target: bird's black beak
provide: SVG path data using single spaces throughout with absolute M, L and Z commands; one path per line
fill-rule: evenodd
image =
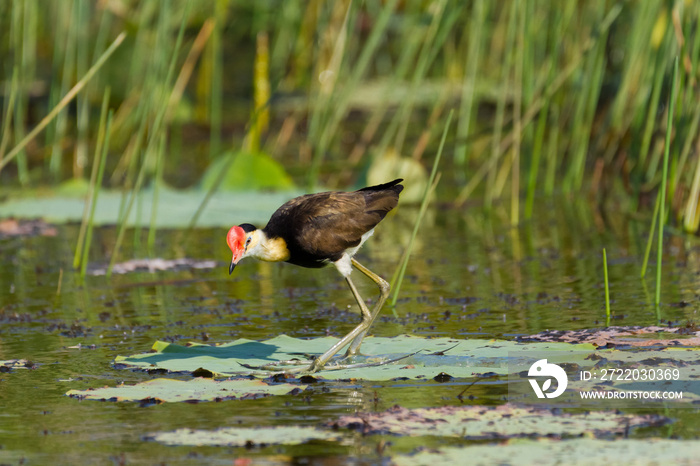
M 231 275 L 233 271 L 236 266 L 236 263 L 232 260 L 229 267 L 229 274 Z

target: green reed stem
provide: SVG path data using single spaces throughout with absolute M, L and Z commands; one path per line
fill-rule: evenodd
M 656 227 L 659 211 L 661 191 L 659 191 L 656 198 L 654 210 L 652 218 L 651 227 L 648 238 L 641 272 L 640 278 L 644 279 L 646 274 L 648 262 L 650 256 L 651 248 Z
M 6 105 L 2 127 L 2 133 L 0 137 L 0 162 L 1 164 L 4 157 L 5 149 L 7 146 L 10 136 L 9 127 L 14 106 L 14 102 L 18 91 L 18 70 L 15 66 L 13 73 L 11 82 L 8 82 L 6 88 L 7 88 L 6 95 L 9 96 L 6 100 Z
M 658 110 L 663 80 L 665 73 L 665 55 L 660 49 L 657 53 L 656 62 L 654 69 L 655 76 L 654 77 L 651 95 L 645 121 L 640 148 L 638 153 L 640 172 L 642 171 L 646 163 L 653 134 L 654 126 Z M 641 181 L 650 180 L 654 173 L 646 173 L 646 179 Z
M 452 120 L 454 110 L 451 110 L 448 116 L 437 153 L 434 161 L 429 179 L 424 192 L 418 216 L 408 244 L 403 254 L 395 280 L 392 279 L 393 296 L 392 297 L 391 306 L 395 307 L 412 249 L 423 217 L 427 209 L 431 195 L 437 185 L 440 178 L 436 179 L 437 169 L 443 150 L 448 130 Z M 396 312 L 394 308 L 394 314 L 396 317 Z
M 455 161 L 460 166 L 465 166 L 467 159 L 467 145 L 466 141 L 469 134 L 470 127 L 473 110 L 474 98 L 479 60 L 481 51 L 482 34 L 482 28 L 484 21 L 486 9 L 484 5 L 484 0 L 476 0 L 473 5 L 473 13 L 470 19 L 471 26 L 469 29 L 469 43 L 465 66 L 465 75 L 463 79 L 459 118 L 457 128 L 456 138 L 458 142 L 455 151 Z
M 498 97 L 496 104 L 496 108 L 494 120 L 494 128 L 490 151 L 489 166 L 486 175 L 487 184 L 484 199 L 484 208 L 491 209 L 494 198 L 499 195 L 497 165 L 499 160 L 505 151 L 501 152 L 500 149 L 505 123 L 505 117 L 508 92 L 501 92 Z M 510 81 L 510 70 L 513 65 L 512 52 L 514 47 L 516 30 L 515 23 L 517 8 L 517 2 L 511 2 L 508 15 L 508 19 L 503 57 L 504 62 L 500 72 L 501 85 L 506 89 L 511 88 L 512 84 Z
M 105 129 L 104 143 L 99 156 L 99 167 L 93 192 L 90 211 L 83 249 L 80 274 L 81 278 L 85 278 L 88 259 L 88 254 L 90 247 L 93 233 L 94 223 L 94 216 L 101 186 L 104 174 L 110 141 L 110 135 L 113 116 L 113 111 L 110 108 Z
M 155 180 L 153 184 L 153 195 L 151 211 L 150 225 L 147 240 L 147 245 L 150 256 L 153 254 L 157 229 L 156 222 L 160 191 L 163 184 L 163 174 L 166 145 L 166 132 L 161 132 L 160 137 L 160 143 L 158 149 L 158 154 L 156 160 L 156 167 Z
M 606 326 L 610 325 L 611 312 L 610 307 L 609 279 L 608 272 L 607 259 L 606 250 L 607 249 L 603 248 L 604 275 L 605 293 L 606 317 Z
M 88 140 L 90 113 L 90 109 L 88 92 L 76 95 L 76 128 L 77 132 L 76 137 L 74 157 L 73 172 L 75 178 L 82 178 L 84 167 L 87 163 L 88 153 Z M 88 8 L 86 0 L 76 0 L 75 24 L 80 26 L 76 28 L 76 76 L 83 76 L 88 67 L 89 62 L 88 51 L 88 44 L 91 44 L 89 37 L 91 25 L 87 18 L 88 14 Z
M 658 308 L 661 301 L 661 263 L 663 254 L 664 224 L 666 217 L 666 183 L 668 179 L 668 160 L 671 149 L 671 132 L 673 128 L 673 116 L 676 106 L 676 83 L 678 75 L 678 55 L 673 62 L 673 76 L 671 79 L 671 93 L 668 99 L 668 122 L 666 125 L 666 143 L 664 149 L 664 165 L 661 180 L 661 198 L 659 210 L 659 239 L 657 244 L 656 257 L 656 298 L 654 302 Z
M 51 92 L 49 98 L 52 106 L 60 102 L 59 97 L 69 92 L 75 70 L 76 56 L 76 41 L 77 27 L 72 25 L 76 24 L 75 13 L 77 3 L 73 2 L 72 7 L 66 9 L 59 14 L 57 25 L 53 40 L 56 50 L 53 60 L 53 74 L 62 78 L 52 80 Z M 54 181 L 58 182 L 61 178 L 64 151 L 62 145 L 68 128 L 69 112 L 61 112 L 56 117 L 48 132 L 52 133 L 47 141 L 51 146 L 51 154 L 49 158 L 49 171 Z
M 318 178 L 322 161 L 338 126 L 347 112 L 350 100 L 350 96 L 355 89 L 371 63 L 371 59 L 381 42 L 385 37 L 385 33 L 399 0 L 391 0 L 385 3 L 380 14 L 375 18 L 371 33 L 365 42 L 359 56 L 349 69 L 349 76 L 340 91 L 334 91 L 332 96 L 320 94 L 314 108 L 309 126 L 309 140 L 318 141 L 308 172 L 307 182 L 309 189 L 313 189 L 318 183 Z M 345 51 L 338 51 L 341 63 Z
M 209 46 L 211 55 L 211 79 L 209 83 L 211 87 L 209 95 L 210 99 L 209 103 L 210 133 L 209 159 L 213 161 L 217 155 L 221 152 L 221 148 L 223 112 L 223 72 L 223 50 L 222 43 L 223 31 L 226 24 L 226 12 L 229 7 L 226 2 L 217 1 L 215 8 L 216 22 L 211 34 Z
M 157 145 L 161 141 L 160 136 L 163 129 L 163 124 L 168 107 L 169 97 L 175 91 L 171 90 L 172 91 L 163 97 L 159 110 L 156 115 L 152 127 L 149 127 L 149 132 L 144 159 L 138 173 L 137 179 L 120 220 L 117 236 L 108 268 L 106 274 L 108 278 L 110 277 L 118 255 L 132 209 L 135 201 L 139 194 L 145 178 L 146 171 L 151 165 L 151 160 L 153 156 L 157 155 Z M 185 26 L 191 10 L 191 5 L 187 4 L 182 19 L 165 79 L 165 85 L 170 87 L 173 80 L 175 66 L 182 42 L 184 34 Z
M 659 220 L 658 240 L 657 247 L 657 264 L 655 305 L 658 307 L 660 303 L 663 241 L 663 226 L 665 222 L 665 206 L 669 156 L 670 150 L 672 129 L 675 106 L 675 98 L 677 83 L 678 68 L 679 60 L 677 55 L 674 61 L 671 89 L 669 99 L 669 106 L 665 142 L 664 156 L 660 199 Z
M 95 149 L 95 155 L 93 163 L 88 193 L 84 207 L 81 225 L 79 230 L 78 239 L 74 255 L 73 266 L 76 269 L 80 267 L 81 263 L 86 261 L 87 257 L 83 255 L 83 246 L 87 229 L 92 200 L 96 186 L 99 167 L 101 163 L 100 161 L 105 135 L 110 94 L 110 88 L 107 87 L 103 96 L 98 130 L 98 134 Z
M 146 174 L 146 167 L 150 166 L 151 160 L 151 156 L 156 152 L 147 150 L 146 153 L 145 158 L 139 170 L 138 176 L 129 196 L 128 202 L 126 202 L 123 214 L 120 219 L 118 227 L 118 231 L 109 265 L 106 274 L 107 278 L 111 277 L 112 270 L 115 264 L 124 236 L 126 228 L 135 201 L 138 196 Z

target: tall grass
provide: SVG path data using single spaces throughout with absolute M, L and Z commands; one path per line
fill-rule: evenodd
M 447 135 L 453 116 L 453 111 L 451 111 L 447 118 L 438 150 L 437 154 L 434 160 L 430 176 L 428 182 L 425 187 L 418 215 L 412 231 L 410 239 L 407 245 L 398 267 L 391 281 L 393 292 L 391 303 L 392 307 L 396 305 L 407 265 L 411 254 L 414 242 L 431 198 L 434 191 L 440 178 L 438 171 L 439 162 L 443 152 Z
M 608 272 L 607 255 L 606 250 L 607 249 L 603 248 L 603 255 L 604 277 L 605 300 L 606 318 L 606 326 L 610 326 L 611 314 L 610 302 L 609 279 Z
M 109 87 L 105 90 L 100 115 L 100 122 L 98 130 L 98 134 L 94 152 L 95 156 L 95 161 L 92 166 L 92 170 L 87 198 L 89 201 L 85 203 L 83 214 L 73 261 L 73 268 L 78 269 L 83 263 L 87 263 L 87 258 L 86 251 L 90 249 L 84 247 L 90 219 L 93 215 L 98 193 L 102 183 L 102 177 L 98 176 L 99 172 L 104 170 L 104 160 L 106 160 L 106 149 L 109 145 L 104 143 L 108 138 L 107 118 L 109 105 L 110 89 Z
M 660 303 L 663 247 L 663 227 L 666 217 L 666 205 L 669 158 L 671 143 L 671 136 L 673 125 L 676 102 L 675 93 L 677 85 L 678 65 L 678 57 L 675 58 L 670 92 L 668 100 L 669 104 L 668 112 L 664 153 L 660 193 L 659 224 L 658 229 L 657 252 L 656 279 L 656 284 L 655 305 L 658 307 Z
M 9 151 L 0 163 L 0 172 L 10 162 L 16 157 L 20 155 L 27 144 L 35 138 L 75 97 L 86 85 L 99 69 L 116 49 L 125 40 L 126 33 L 120 33 L 105 52 L 100 57 L 97 61 L 61 100 L 30 132 L 17 143 L 13 149 Z
M 120 239 L 142 187 L 154 184 L 156 195 L 144 202 L 156 202 L 161 182 L 194 186 L 211 158 L 231 147 L 241 147 L 246 134 L 255 133 L 254 150 L 267 151 L 284 163 L 299 183 L 311 187 L 327 184 L 346 186 L 358 183 L 369 167 L 386 152 L 393 151 L 431 167 L 436 148 L 425 146 L 446 109 L 456 108 L 454 151 L 446 151 L 444 163 L 450 163 L 436 195 L 457 191 L 457 195 L 442 199 L 459 205 L 477 196 L 488 209 L 503 200 L 509 201 L 511 225 L 531 217 L 535 205 L 550 195 L 583 193 L 591 186 L 600 199 L 613 190 L 635 200 L 634 209 L 647 209 L 643 201 L 662 189 L 673 212 L 665 217 L 692 233 L 700 229 L 700 164 L 698 83 L 700 64 L 700 3 L 679 1 L 559 2 L 554 0 L 470 1 L 309 2 L 255 3 L 233 0 L 204 3 L 181 0 L 142 1 L 127 11 L 120 2 L 71 1 L 69 8 L 33 1 L 3 3 L 0 28 L 9 32 L 0 36 L 0 77 L 4 82 L 0 144 L 0 177 L 3 186 L 28 186 L 87 177 L 97 160 L 87 152 L 97 134 L 96 109 L 107 85 L 112 89 L 109 107 L 114 108 L 105 183 L 124 191 L 120 217 Z M 670 133 L 666 96 L 675 55 L 680 56 L 675 103 L 674 131 Z M 157 234 L 151 217 L 148 243 L 153 244 Z M 665 169 L 664 148 L 670 145 L 669 164 Z M 254 98 L 251 89 L 264 89 L 270 89 Z M 204 141 L 187 135 L 205 133 Z M 121 238 L 111 258 L 117 258 Z M 663 144 L 664 131 L 672 144 Z M 36 138 L 46 128 L 45 139 Z

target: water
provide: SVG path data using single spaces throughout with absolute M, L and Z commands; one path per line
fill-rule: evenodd
M 181 428 L 206 429 L 235 426 L 288 425 L 319 425 L 351 412 L 383 411 L 397 404 L 411 408 L 461 404 L 458 395 L 474 380 L 369 382 L 323 382 L 298 395 L 221 402 L 148 405 L 74 400 L 64 395 L 67 390 L 135 383 L 159 376 L 113 368 L 115 356 L 147 352 L 155 341 L 223 343 L 237 338 L 264 339 L 283 333 L 297 337 L 343 335 L 358 322 L 351 295 L 343 279 L 331 269 L 308 270 L 288 265 L 243 261 L 230 278 L 228 272 L 229 252 L 224 240 L 226 228 L 199 229 L 185 237 L 180 230 L 160 231 L 153 256 L 220 261 L 218 268 L 88 277 L 83 284 L 70 268 L 78 227 L 65 224 L 54 237 L 5 238 L 0 241 L 0 360 L 26 358 L 36 366 L 0 374 L 0 463 L 59 464 L 166 464 L 230 463 L 232 458 L 250 458 L 269 463 L 322 460 L 330 465 L 351 460 L 378 462 L 381 455 L 409 452 L 419 445 L 470 444 L 453 440 L 355 436 L 350 443 L 318 442 L 305 445 L 253 448 L 165 446 L 145 439 L 148 434 Z M 433 209 L 420 230 L 395 311 L 387 306 L 371 331 L 377 337 L 406 333 L 424 336 L 509 339 L 550 329 L 564 330 L 600 327 L 605 324 L 602 248 L 607 248 L 614 325 L 679 325 L 696 320 L 700 249 L 695 240 L 671 234 L 665 244 L 661 309 L 653 308 L 653 260 L 646 282 L 638 278 L 649 224 L 617 214 L 603 214 L 582 201 L 565 200 L 559 204 L 543 205 L 532 220 L 513 230 L 499 208 L 487 215 L 478 209 Z M 410 236 L 416 210 L 404 207 L 385 220 L 358 255 L 359 261 L 389 279 Z M 471 386 L 466 403 L 484 405 L 502 404 L 507 388 L 501 380 L 490 380 Z M 115 238 L 115 228 L 98 228 L 90 257 L 106 263 Z M 700 429 L 692 410 L 675 413 L 674 436 L 695 438 Z M 122 257 L 145 257 L 145 235 L 130 232 Z M 649 428 L 631 433 L 639 437 L 672 435 L 664 428 Z M 363 297 L 375 299 L 375 287 L 357 275 Z

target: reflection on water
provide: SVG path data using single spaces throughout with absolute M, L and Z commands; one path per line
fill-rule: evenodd
M 209 429 L 233 425 L 316 424 L 355 410 L 384 410 L 398 403 L 411 408 L 460 403 L 457 397 L 472 381 L 359 383 L 322 384 L 299 396 L 219 403 L 164 405 L 141 408 L 136 404 L 81 402 L 63 396 L 66 390 L 136 382 L 152 376 L 112 368 L 114 356 L 148 351 L 155 340 L 223 342 L 238 338 L 263 339 L 282 333 L 298 337 L 343 335 L 359 321 L 346 282 L 332 269 L 308 270 L 289 265 L 243 261 L 229 278 L 225 228 L 198 230 L 185 237 L 180 231 L 160 231 L 154 256 L 166 258 L 216 259 L 218 268 L 89 277 L 82 283 L 70 268 L 78 228 L 61 225 L 57 236 L 0 239 L 0 360 L 26 358 L 39 365 L 37 369 L 0 373 L 0 459 L 13 462 L 24 456 L 41 462 L 57 453 L 73 464 L 154 458 L 177 464 L 192 450 L 203 461 L 225 455 L 221 449 L 166 447 L 140 440 L 146 433 L 183 427 Z M 646 282 L 638 278 L 649 224 L 616 214 L 605 215 L 583 201 L 566 200 L 540 207 L 531 221 L 511 229 L 507 214 L 497 208 L 488 214 L 476 209 L 430 211 L 420 231 L 395 310 L 386 307 L 371 332 L 381 337 L 403 333 L 468 338 L 511 338 L 548 329 L 578 329 L 602 326 L 605 322 L 602 249 L 607 248 L 614 325 L 647 325 L 696 319 L 700 253 L 694 240 L 670 235 L 665 246 L 661 310 L 653 308 L 653 262 Z M 386 219 L 358 255 L 359 260 L 384 277 L 391 278 L 410 235 L 417 210 L 402 206 Z M 505 390 L 503 383 L 491 380 L 471 386 L 464 399 L 476 404 L 499 404 Z M 114 228 L 101 228 L 92 244 L 91 259 L 107 262 L 115 236 Z M 123 251 L 125 258 L 146 257 L 145 241 L 134 241 L 133 231 Z M 372 449 L 366 444 L 325 449 L 341 456 Z M 362 296 L 376 298 L 376 287 L 359 277 Z M 287 447 L 290 455 L 311 455 L 312 447 Z M 691 436 L 699 433 L 692 423 L 681 428 Z

